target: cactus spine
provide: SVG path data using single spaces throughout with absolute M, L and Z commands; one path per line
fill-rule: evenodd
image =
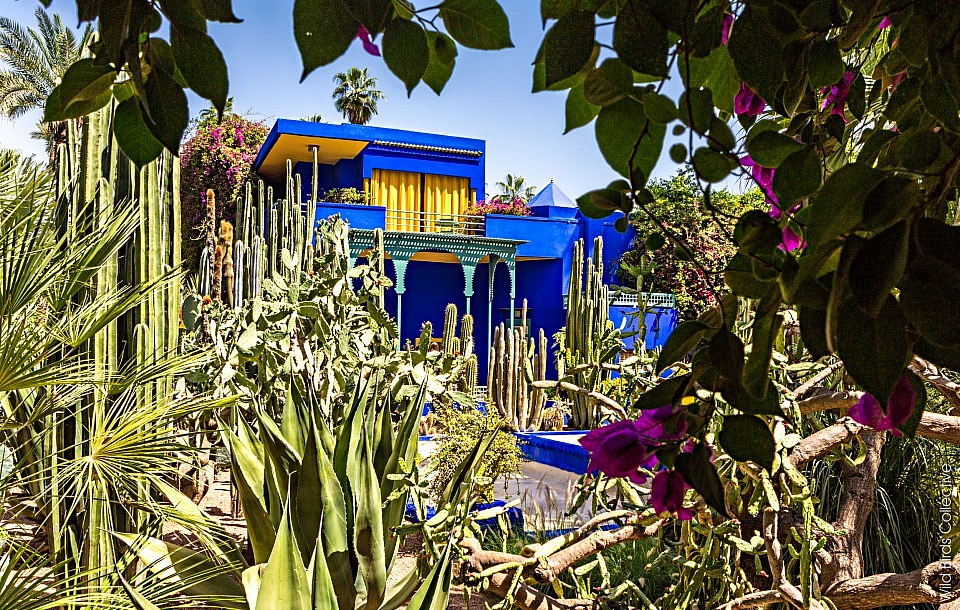
M 536 340 L 526 337 L 527 303 L 525 299 L 522 306 L 521 325 L 510 330 L 502 322 L 495 330 L 493 343 L 491 347 L 488 371 L 488 403 L 496 406 L 502 416 L 513 429 L 523 431 L 540 429 L 546 397 L 543 389 L 534 384 L 546 380 L 548 346 L 546 336 L 541 328 Z
M 562 379 L 566 368 L 584 364 L 595 365 L 588 369 L 574 374 L 571 381 L 576 385 L 594 392 L 609 375 L 600 365 L 614 360 L 617 352 L 602 354 L 601 337 L 613 326 L 609 320 L 608 289 L 603 282 L 602 237 L 597 237 L 593 244 L 593 256 L 584 260 L 584 242 L 580 239 L 574 246 L 572 270 L 568 290 L 568 305 L 566 323 L 564 331 L 564 349 L 558 356 L 559 375 Z M 589 397 L 575 392 L 571 397 L 571 426 L 578 429 L 593 429 L 599 422 L 596 405 Z
M 457 351 L 458 343 L 456 335 L 457 313 L 457 308 L 455 304 L 451 303 L 446 306 L 445 313 L 442 342 L 442 350 L 449 355 L 454 355 Z

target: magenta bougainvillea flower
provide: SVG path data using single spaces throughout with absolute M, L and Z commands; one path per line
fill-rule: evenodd
M 847 70 L 841 80 L 833 85 L 824 88 L 821 92 L 825 97 L 821 107 L 822 110 L 831 107 L 831 114 L 838 115 L 846 122 L 847 120 L 844 113 L 846 101 L 849 93 L 849 88 L 855 77 L 854 73 Z
M 650 501 L 657 513 L 675 513 L 680 520 L 690 520 L 693 516 L 692 510 L 683 506 L 684 495 L 690 487 L 679 472 L 663 470 L 656 474 L 651 484 Z
M 469 206 L 464 210 L 464 214 L 468 216 L 483 216 L 487 214 L 498 214 L 522 216 L 530 216 L 533 212 L 521 199 L 517 198 L 510 202 L 505 202 L 495 196 L 488 201 L 481 200 Z
M 885 16 L 880 22 L 878 26 L 878 30 L 883 30 L 888 28 L 893 24 L 889 16 Z
M 848 415 L 855 421 L 879 431 L 890 430 L 893 435 L 898 436 L 903 435 L 897 428 L 909 419 L 915 407 L 916 399 L 916 393 L 907 373 L 904 373 L 898 381 L 884 410 L 877 399 L 866 392 L 858 403 L 849 409 Z
M 762 113 L 766 106 L 766 102 L 756 93 L 751 89 L 745 83 L 741 82 L 739 91 L 734 98 L 734 110 L 737 115 L 756 116 Z
M 667 405 L 656 409 L 643 411 L 640 417 L 634 422 L 634 426 L 643 437 L 652 444 L 658 445 L 666 442 L 680 440 L 685 436 L 688 426 L 687 420 L 676 415 L 680 412 L 671 405 Z
M 728 44 L 731 28 L 734 22 L 734 16 L 728 13 L 723 16 L 721 35 L 722 45 L 727 45 Z
M 362 25 L 360 25 L 356 34 L 356 38 L 360 39 L 364 49 L 368 54 L 379 57 L 381 56 L 378 46 L 372 42 L 370 32 Z
M 637 470 L 641 467 L 652 468 L 656 462 L 647 438 L 640 433 L 633 421 L 621 420 L 593 430 L 580 439 L 580 443 L 590 454 L 589 470 L 593 472 L 598 470 L 611 477 L 627 477 L 632 481 L 641 485 L 647 478 Z
M 766 196 L 767 203 L 771 206 L 768 214 L 773 218 L 779 220 L 783 214 L 776 196 L 773 190 L 772 183 L 776 168 L 767 168 L 759 165 L 748 155 L 740 159 L 741 166 L 749 167 L 752 176 Z M 783 227 L 782 234 L 783 238 L 780 247 L 785 251 L 790 252 L 804 245 L 804 241 L 790 225 Z M 789 213 L 793 214 L 800 209 L 802 204 L 798 203 L 791 208 Z

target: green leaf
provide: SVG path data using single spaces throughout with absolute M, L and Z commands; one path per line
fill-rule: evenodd
M 565 119 L 566 121 L 564 134 L 589 123 L 598 115 L 601 107 L 590 103 L 586 98 L 584 94 L 584 88 L 585 84 L 582 83 L 571 88 L 568 93 L 565 106 Z
M 777 392 L 769 391 L 762 396 L 755 396 L 745 389 L 739 381 L 720 378 L 717 388 L 724 400 L 733 407 L 745 413 L 759 415 L 784 415 L 780 403 L 780 397 Z
M 780 208 L 788 209 L 795 202 L 814 193 L 821 186 L 822 176 L 821 159 L 814 146 L 809 145 L 790 155 L 779 165 L 773 180 L 773 188 L 778 197 Z
M 819 89 L 829 86 L 841 80 L 846 69 L 846 65 L 844 64 L 836 38 L 815 40 L 806 53 L 806 58 L 809 80 L 812 87 Z
M 455 42 L 447 35 L 440 32 L 426 31 L 429 54 L 429 60 L 426 70 L 422 76 L 423 82 L 427 84 L 439 96 L 452 74 L 455 63 L 455 59 L 458 53 Z
M 829 177 L 818 194 L 812 198 L 811 203 L 807 208 L 805 235 L 811 243 L 823 243 L 855 228 L 861 221 L 865 198 L 879 183 L 882 177 L 882 173 L 868 166 L 858 163 L 843 166 Z
M 701 341 L 709 327 L 705 324 L 696 320 L 688 320 L 679 324 L 669 336 L 658 357 L 656 368 L 658 373 L 663 371 L 686 358 L 689 354 Z
M 148 600 L 123 578 L 122 573 L 118 570 L 116 575 L 122 587 L 136 610 L 160 610 L 160 608 Z
M 120 148 L 124 155 L 138 166 L 142 166 L 160 156 L 163 150 L 163 145 L 151 132 L 145 123 L 137 97 L 130 97 L 117 105 L 114 116 L 114 133 Z
M 779 334 L 784 318 L 776 312 L 779 306 L 779 291 L 774 296 L 765 298 L 760 304 L 752 325 L 752 339 L 751 352 L 743 369 L 742 382 L 745 389 L 753 396 L 760 398 L 765 397 L 769 390 L 769 368 L 776 339 Z
M 906 320 L 900 306 L 891 295 L 884 304 L 876 318 L 871 317 L 851 299 L 847 299 L 840 307 L 836 327 L 836 343 L 837 351 L 850 375 L 864 390 L 872 395 L 882 404 L 886 404 L 898 379 L 912 355 L 911 347 L 906 330 Z
M 644 246 L 647 251 L 657 251 L 665 245 L 665 238 L 660 232 L 653 232 L 648 235 L 644 241 Z
M 231 0 L 200 0 L 198 6 L 201 14 L 207 19 L 211 21 L 230 23 L 239 23 L 243 20 L 238 19 L 233 10 Z
M 752 260 L 745 252 L 739 252 L 732 257 L 724 271 L 724 280 L 734 293 L 741 297 L 757 299 L 762 297 L 768 293 L 773 285 L 772 281 L 758 278 L 754 273 Z
M 720 329 L 711 339 L 709 343 L 709 353 L 711 362 L 718 373 L 722 376 L 735 381 L 739 380 L 743 371 L 745 352 L 745 348 L 741 339 L 727 329 Z
M 699 443 L 694 446 L 692 451 L 688 453 L 682 453 L 676 458 L 675 465 L 676 470 L 681 473 L 687 483 L 693 487 L 703 498 L 706 503 L 721 515 L 727 515 L 724 499 L 723 487 L 715 468 L 711 462 L 712 452 L 709 448 Z
M 711 148 L 725 152 L 733 150 L 737 145 L 737 140 L 727 123 L 718 117 L 713 116 L 711 120 L 709 132 L 710 139 L 709 144 Z
M 409 95 L 425 73 L 430 59 L 430 51 L 428 45 L 428 40 L 423 28 L 417 24 L 403 19 L 393 19 L 387 24 L 383 37 L 382 48 L 383 58 L 387 66 L 405 85 Z
M 692 386 L 694 379 L 692 374 L 675 375 L 665 380 L 661 379 L 659 383 L 639 396 L 634 403 L 634 407 L 642 410 L 651 409 L 657 409 L 667 405 L 678 404 L 686 393 Z
M 450 559 L 450 542 L 444 546 L 443 553 L 428 575 L 421 586 L 413 596 L 407 606 L 407 610 L 443 610 L 448 608 L 449 595 L 452 579 L 452 565 Z
M 643 74 L 662 77 L 667 75 L 667 61 L 669 44 L 667 32 L 641 0 L 626 0 L 618 15 L 614 26 L 613 39 L 613 46 L 620 59 L 631 68 Z
M 650 123 L 641 143 L 637 147 L 637 142 L 643 132 L 646 121 L 642 105 L 634 99 L 625 98 L 612 105 L 603 107 L 599 113 L 595 128 L 598 145 L 605 159 L 612 168 L 625 177 L 630 178 L 632 173 L 629 163 L 635 148 L 637 149 L 633 161 L 633 169 L 642 172 L 645 177 L 650 175 L 659 158 L 666 129 L 664 125 Z
M 876 317 L 891 291 L 900 281 L 906 268 L 909 251 L 910 230 L 907 221 L 902 221 L 889 229 L 867 240 L 853 237 L 847 239 L 844 249 L 858 248 L 852 260 L 849 273 L 849 285 L 860 306 L 871 316 Z
M 189 123 L 189 112 L 187 98 L 182 88 L 170 76 L 159 70 L 154 70 L 145 83 L 146 104 L 149 114 L 144 114 L 145 123 L 155 137 L 171 152 L 178 153 L 183 134 Z
M 680 164 L 685 163 L 687 159 L 687 149 L 685 145 L 681 143 L 675 143 L 670 147 L 669 152 L 670 157 L 675 163 Z
M 714 109 L 712 93 L 709 89 L 701 88 L 693 88 L 681 94 L 678 103 L 679 110 L 678 115 L 681 121 L 686 125 L 693 128 L 700 134 L 706 134 L 714 119 Z
M 723 181 L 736 166 L 735 162 L 726 155 L 719 152 L 708 147 L 700 147 L 694 152 L 693 159 L 694 165 L 699 176 L 708 182 L 715 183 Z
M 734 99 L 739 90 L 740 81 L 738 77 L 728 50 L 726 46 L 722 46 L 715 49 L 705 58 L 699 58 L 691 57 L 689 63 L 690 83 L 692 87 L 701 87 L 710 89 L 713 94 L 713 100 L 717 108 L 728 113 L 732 114 L 734 109 Z M 681 70 L 685 70 L 686 60 L 681 56 L 680 64 Z
M 675 120 L 678 116 L 676 104 L 668 97 L 651 91 L 641 98 L 643 103 L 646 116 L 658 123 L 667 124 Z
M 784 44 L 781 33 L 771 22 L 771 16 L 765 7 L 749 4 L 736 20 L 727 47 L 740 79 L 767 101 L 774 100 L 784 76 L 784 67 L 783 60 Z
M 165 582 L 174 585 L 179 585 L 179 591 L 187 596 L 203 598 L 217 597 L 220 605 L 226 608 L 245 608 L 243 588 L 229 574 L 230 568 L 215 563 L 203 554 L 181 546 L 154 538 L 140 536 L 135 533 L 109 532 L 129 547 L 150 571 Z
M 595 41 L 595 17 L 593 13 L 584 11 L 576 11 L 568 14 L 559 19 L 548 31 L 543 40 L 541 52 L 545 70 L 544 74 L 545 86 L 549 87 L 578 73 L 586 67 L 593 53 Z M 590 91 L 585 87 L 585 95 Z
M 775 440 L 767 424 L 761 419 L 754 415 L 728 415 L 723 418 L 723 426 L 719 434 L 719 441 L 725 452 L 738 462 L 753 462 L 768 470 L 772 470 L 776 448 Z
M 826 310 L 808 306 L 801 306 L 799 310 L 799 322 L 802 341 L 814 360 L 818 360 L 830 353 L 826 339 Z
M 117 73 L 112 67 L 98 64 L 91 58 L 83 58 L 73 63 L 63 75 L 60 82 L 51 93 L 45 105 L 43 121 L 47 122 L 64 120 L 88 114 L 106 105 L 110 98 L 110 89 L 116 79 Z
M 200 96 L 210 101 L 221 114 L 225 106 L 229 87 L 227 66 L 220 50 L 209 35 L 198 29 L 173 25 L 171 29 L 171 48 L 179 70 L 191 88 Z M 173 93 L 168 93 L 164 95 L 168 104 L 173 98 Z M 167 113 L 163 111 L 162 116 L 167 117 Z M 151 103 L 151 113 L 155 112 Z M 168 148 L 175 151 L 176 147 Z M 152 74 L 147 83 L 153 78 Z
M 388 17 L 393 5 L 392 0 L 350 0 L 346 5 L 357 21 L 365 26 L 367 30 L 373 34 L 381 31 L 385 22 Z
M 257 599 L 257 608 L 288 608 L 292 610 L 313 610 L 305 566 L 302 560 L 293 529 L 291 510 L 292 501 L 290 492 L 277 533 L 277 538 L 261 577 L 260 587 Z
M 773 168 L 779 167 L 790 155 L 804 148 L 804 145 L 784 134 L 776 131 L 764 130 L 747 139 L 746 147 L 753 161 L 764 167 Z
M 593 105 L 599 106 L 610 105 L 625 96 L 633 93 L 633 73 L 624 63 L 615 58 L 608 58 L 597 68 L 588 71 L 583 85 L 583 94 L 587 102 Z
M 331 63 L 345 53 L 356 36 L 358 29 L 358 23 L 350 14 L 342 0 L 294 0 L 294 35 L 302 60 L 303 68 L 300 83 L 316 68 Z
M 905 314 L 913 325 L 927 341 L 944 346 L 960 345 L 960 270 L 941 263 L 938 259 L 924 255 L 919 255 L 911 262 L 900 286 L 900 302 Z
M 361 442 L 361 453 L 358 460 L 356 478 L 351 478 L 351 486 L 355 494 L 356 508 L 353 536 L 354 546 L 361 576 L 366 587 L 366 598 L 368 607 L 378 608 L 383 599 L 386 588 L 386 571 L 384 551 L 384 538 L 380 490 L 380 485 L 373 467 L 373 456 L 366 434 Z
M 467 47 L 484 50 L 493 50 L 512 47 L 507 16 L 496 0 L 445 0 L 439 6 L 439 14 L 444 23 L 449 34 L 458 42 Z

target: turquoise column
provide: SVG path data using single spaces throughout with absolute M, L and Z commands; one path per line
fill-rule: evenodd
M 391 254 L 391 258 L 393 262 L 396 275 L 395 291 L 397 295 L 397 317 L 398 339 L 401 349 L 403 345 L 402 340 L 402 296 L 405 291 L 405 277 L 407 266 L 409 259 L 405 258 L 399 258 L 395 255 Z
M 493 254 L 488 255 L 488 266 L 489 282 L 488 286 L 489 290 L 488 301 L 488 314 L 487 335 L 488 337 L 487 344 L 488 351 L 492 345 L 492 307 L 494 296 L 494 287 L 496 266 L 500 260 L 498 255 Z
M 512 331 L 514 327 L 515 312 L 516 286 L 515 270 L 516 264 L 515 256 L 508 256 L 504 261 L 507 266 L 510 283 L 510 291 L 509 326 Z
M 461 261 L 461 265 L 464 275 L 464 293 L 466 304 L 466 311 L 465 313 L 469 315 L 471 312 L 471 300 L 474 293 L 474 280 L 476 268 L 476 263 L 470 262 L 465 263 Z

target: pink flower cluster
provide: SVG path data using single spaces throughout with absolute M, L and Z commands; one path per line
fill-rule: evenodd
M 490 214 L 498 214 L 522 216 L 529 216 L 533 214 L 528 206 L 521 200 L 517 198 L 510 202 L 504 202 L 497 198 L 493 198 L 489 200 L 481 200 L 470 206 L 464 212 L 465 215 L 479 216 Z
M 589 470 L 593 472 L 600 471 L 611 477 L 626 477 L 638 485 L 647 481 L 647 475 L 639 469 L 649 470 L 657 466 L 655 451 L 663 445 L 681 440 L 686 434 L 688 427 L 687 421 L 675 407 L 668 405 L 657 409 L 644 411 L 636 421 L 621 420 L 593 430 L 580 439 L 580 443 L 590 454 Z M 651 487 L 651 503 L 658 512 L 676 513 L 680 519 L 690 519 L 693 513 L 682 505 L 686 490 L 690 488 L 678 472 L 663 470 L 655 474 Z
M 196 239 L 206 213 L 206 191 L 211 188 L 216 195 L 218 219 L 226 219 L 233 222 L 235 215 L 235 200 L 245 182 L 252 177 L 251 167 L 258 151 L 268 132 L 267 127 L 261 123 L 250 121 L 236 114 L 226 114 L 219 126 L 213 121 L 200 123 L 189 140 L 181 146 L 181 200 L 184 256 L 187 269 L 195 269 L 198 247 Z

